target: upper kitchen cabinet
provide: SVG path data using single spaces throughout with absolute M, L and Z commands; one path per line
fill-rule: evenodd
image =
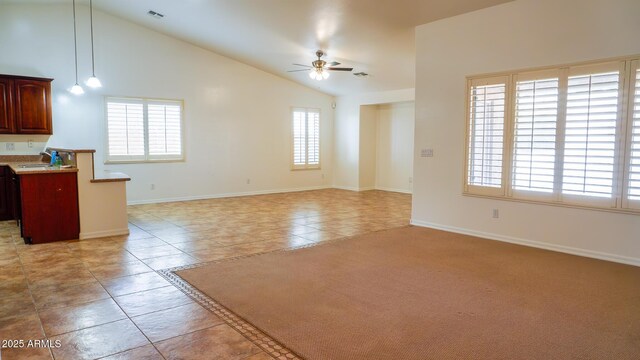
M 51 86 L 52 79 L 27 77 L 7 75 L 0 75 L 0 133 L 5 134 L 41 134 L 48 135 L 52 134 Z

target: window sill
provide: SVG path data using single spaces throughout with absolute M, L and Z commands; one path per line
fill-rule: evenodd
M 141 164 L 164 163 L 172 163 L 185 162 L 187 161 L 183 158 L 181 159 L 169 159 L 147 160 L 108 160 L 103 163 L 106 165 L 111 165 L 132 164 Z
M 308 167 L 306 168 L 291 168 L 291 171 L 302 171 L 317 170 L 321 170 L 321 167 Z
M 541 201 L 517 198 L 502 196 L 483 195 L 465 192 L 463 192 L 462 196 L 481 198 L 496 200 L 506 201 L 539 205 L 551 206 L 596 211 L 633 215 L 640 215 L 640 209 L 613 208 L 605 207 L 600 207 L 584 205 L 546 201 Z

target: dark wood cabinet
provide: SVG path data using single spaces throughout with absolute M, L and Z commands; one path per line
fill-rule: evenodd
M 20 175 L 21 217 L 22 235 L 26 242 L 35 244 L 63 240 L 78 239 L 80 231 L 77 178 L 77 173 L 68 173 L 40 174 Z
M 13 133 L 14 129 L 13 100 L 13 80 L 6 78 L 0 77 L 0 133 L 3 134 Z
M 8 166 L 0 166 L 0 220 L 6 220 L 13 219 L 12 199 L 11 188 L 11 183 L 12 173 Z
M 5 134 L 52 134 L 51 79 L 27 77 L 8 75 L 0 75 L 0 133 Z

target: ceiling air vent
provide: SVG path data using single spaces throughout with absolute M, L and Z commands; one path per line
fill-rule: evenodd
M 150 10 L 146 13 L 149 15 L 154 18 L 158 19 L 162 19 L 164 16 L 164 15 L 155 11 L 151 10 Z
M 369 76 L 369 74 L 364 72 L 359 72 L 352 74 L 357 77 L 365 77 Z

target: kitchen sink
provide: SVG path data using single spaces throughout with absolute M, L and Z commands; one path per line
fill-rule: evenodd
M 45 169 L 49 167 L 49 165 L 42 163 L 44 164 L 24 164 L 18 166 L 21 168 L 40 169 Z

